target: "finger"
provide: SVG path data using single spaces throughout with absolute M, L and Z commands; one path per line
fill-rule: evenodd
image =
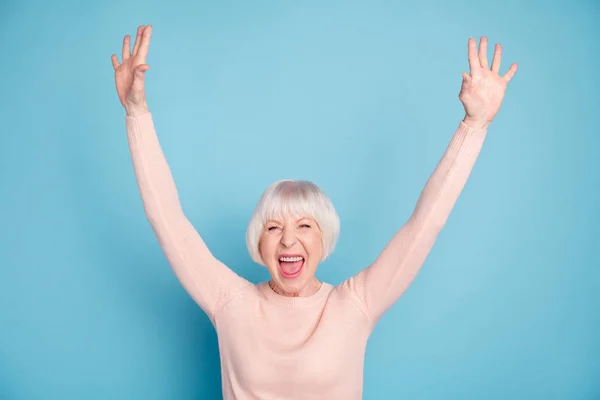
M 140 25 L 137 30 L 136 37 L 133 49 L 132 54 L 134 57 L 137 53 L 139 49 L 141 40 L 141 35 L 145 27 L 144 25 Z
M 111 59 L 113 68 L 116 70 L 119 66 L 120 64 L 118 60 L 118 58 L 116 54 L 112 54 Z
M 487 41 L 488 43 L 487 37 L 483 36 L 482 36 L 480 40 L 479 53 L 479 60 L 482 67 L 487 69 L 489 68 L 488 64 L 487 55 Z
M 123 40 L 122 53 L 122 58 L 123 62 L 129 58 L 130 56 L 130 36 L 128 35 L 126 35 Z
M 518 67 L 517 63 L 513 63 L 503 78 L 507 83 L 511 81 L 511 80 L 514 76 L 518 68 Z
M 499 73 L 501 63 L 502 53 L 502 47 L 500 44 L 496 44 L 494 54 L 491 70 L 496 73 Z
M 481 67 L 480 64 L 479 60 L 477 56 L 476 46 L 476 42 L 474 38 L 470 37 L 468 41 L 468 57 L 470 69 L 471 74 L 472 74 L 477 71 Z
M 140 46 L 138 52 L 141 62 L 145 63 L 148 52 L 150 41 L 152 31 L 152 27 L 153 26 L 150 25 L 146 26 L 142 33 L 142 37 Z

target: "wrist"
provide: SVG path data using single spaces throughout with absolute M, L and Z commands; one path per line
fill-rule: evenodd
M 149 110 L 145 101 L 144 102 L 144 103 L 140 105 L 126 105 L 125 108 L 127 117 L 128 116 L 136 117 L 137 116 L 142 115 L 149 112 Z
M 466 116 L 465 116 L 462 121 L 463 123 L 472 128 L 477 130 L 486 129 L 488 128 L 491 122 L 486 120 L 470 118 Z

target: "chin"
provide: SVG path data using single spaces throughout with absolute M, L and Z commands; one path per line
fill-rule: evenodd
M 308 278 L 303 275 L 305 274 L 299 274 L 301 275 L 293 279 L 286 279 L 286 278 L 279 275 L 279 281 L 284 288 L 300 288 L 306 285 Z
M 303 267 L 301 271 L 296 275 L 296 273 L 294 277 L 290 277 L 282 273 L 282 271 L 278 268 L 277 275 L 277 281 L 283 290 L 287 291 L 291 291 L 298 290 L 304 286 L 306 281 L 304 267 Z
M 271 274 L 274 279 L 279 287 L 287 293 L 295 293 L 301 291 L 307 284 L 310 280 L 310 275 L 308 272 L 305 264 L 303 264 L 299 271 L 293 274 L 286 274 L 277 263 L 273 269 Z

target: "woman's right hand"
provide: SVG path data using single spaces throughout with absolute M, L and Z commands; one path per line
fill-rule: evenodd
M 138 28 L 133 50 L 134 51 L 130 51 L 130 36 L 126 35 L 123 40 L 122 55 L 122 63 L 119 62 L 116 54 L 112 54 L 111 58 L 113 67 L 115 71 L 115 80 L 117 92 L 119 99 L 126 110 L 127 115 L 134 116 L 142 114 L 148 111 L 145 97 L 144 82 L 145 72 L 150 68 L 146 61 L 150 42 L 152 26 L 150 25 L 145 26 L 141 24 Z

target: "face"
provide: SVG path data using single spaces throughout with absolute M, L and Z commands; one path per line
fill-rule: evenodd
M 316 221 L 310 218 L 290 218 L 267 221 L 264 227 L 259 244 L 260 253 L 276 285 L 287 294 L 294 295 L 300 295 L 307 294 L 314 286 L 317 281 L 314 276 L 322 254 L 322 241 L 321 231 Z

